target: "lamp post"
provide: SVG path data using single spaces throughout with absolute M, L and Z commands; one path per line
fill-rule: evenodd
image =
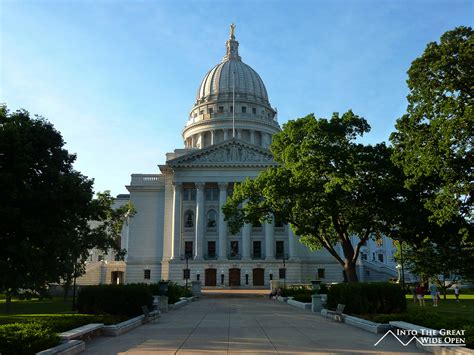
M 284 285 L 284 289 L 286 289 L 286 267 L 285 258 L 285 254 L 283 254 L 283 277 Z
M 403 248 L 403 241 L 400 241 L 400 250 L 401 272 L 401 276 L 402 288 L 405 292 L 405 283 L 404 266 Z
M 185 278 L 185 289 L 187 294 L 188 288 L 188 286 L 189 272 L 190 274 L 188 264 L 189 257 L 187 255 L 186 257 L 186 263 L 185 276 L 184 274 Z

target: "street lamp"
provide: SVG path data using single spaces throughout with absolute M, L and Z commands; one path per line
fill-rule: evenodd
M 188 281 L 190 274 L 189 276 L 190 272 L 188 262 L 189 258 L 190 257 L 186 256 L 186 263 L 185 276 L 184 274 L 185 278 L 185 289 L 187 294 L 188 288 Z
M 286 289 L 286 267 L 285 258 L 285 254 L 283 254 L 283 277 L 284 285 L 284 289 Z

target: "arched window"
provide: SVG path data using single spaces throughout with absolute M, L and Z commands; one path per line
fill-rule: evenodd
M 185 212 L 184 217 L 184 227 L 187 228 L 193 228 L 194 226 L 194 213 L 191 211 L 189 210 Z
M 214 210 L 210 210 L 207 215 L 207 228 L 215 228 L 217 225 L 217 215 L 215 211 Z

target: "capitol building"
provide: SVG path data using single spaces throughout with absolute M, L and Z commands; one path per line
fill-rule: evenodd
M 199 85 L 196 98 L 182 132 L 184 147 L 166 154 L 166 160 L 154 174 L 132 174 L 130 184 L 126 186 L 129 193 L 117 196 L 116 205 L 132 202 L 137 212 L 124 228 L 122 235 L 122 247 L 127 250 L 125 261 L 118 261 L 112 252 L 106 255 L 96 250 L 92 252 L 86 268 L 86 274 L 77 280 L 79 284 L 158 282 L 162 280 L 170 280 L 183 284 L 187 275 L 190 281 L 200 280 L 203 286 L 260 287 L 269 285 L 271 280 L 284 279 L 287 284 L 309 283 L 312 279 L 319 279 L 326 283 L 343 281 L 344 277 L 341 265 L 325 250 L 314 252 L 299 242 L 289 226 L 277 220 L 259 225 L 245 224 L 239 233 L 232 234 L 226 224 L 221 208 L 232 193 L 235 184 L 256 176 L 274 163 L 269 148 L 273 134 L 280 132 L 276 109 L 271 106 L 266 86 L 259 74 L 242 60 L 232 24 L 222 61 L 207 72 Z M 397 276 L 393 255 L 395 248 L 390 238 L 383 237 L 379 242 L 369 241 L 362 251 L 357 267 L 360 281 L 386 280 Z

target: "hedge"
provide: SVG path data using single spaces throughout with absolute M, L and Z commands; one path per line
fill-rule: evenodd
M 399 285 L 388 283 L 360 283 L 343 283 L 331 286 L 328 293 L 327 305 L 329 309 L 336 309 L 338 304 L 343 304 L 346 306 L 344 312 L 348 314 L 363 314 L 386 313 L 400 313 L 406 311 L 406 299 L 402 289 Z
M 77 308 L 80 313 L 95 314 L 109 314 L 120 315 L 137 316 L 143 314 L 141 306 L 146 305 L 151 310 L 153 302 L 152 294 L 147 284 L 128 284 L 126 285 L 107 285 L 87 286 L 82 288 L 79 292 L 77 302 Z
M 30 323 L 18 323 L 3 325 L 0 326 L 0 353 L 3 355 L 29 355 L 55 346 L 59 344 L 59 337 L 56 332 L 42 323 L 34 322 Z

